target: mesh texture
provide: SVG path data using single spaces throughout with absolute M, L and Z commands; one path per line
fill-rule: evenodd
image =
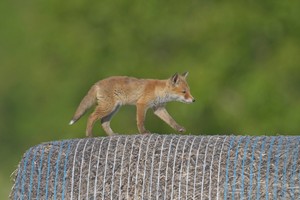
M 299 149 L 300 137 L 277 136 L 271 137 L 227 136 L 206 136 L 160 135 L 152 134 L 147 135 L 119 136 L 68 140 L 45 143 L 30 148 L 24 155 L 15 173 L 14 185 L 10 194 L 10 199 L 201 199 L 300 199 Z

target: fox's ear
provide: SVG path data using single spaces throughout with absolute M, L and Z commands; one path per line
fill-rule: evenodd
M 189 72 L 185 72 L 181 75 L 186 79 L 187 75 L 188 77 Z
M 178 73 L 175 73 L 171 78 L 172 85 L 173 83 L 174 85 L 178 83 L 179 79 L 179 77 Z

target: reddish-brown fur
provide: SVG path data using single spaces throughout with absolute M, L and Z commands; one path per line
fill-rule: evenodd
M 92 129 L 96 121 L 100 119 L 103 128 L 107 135 L 114 135 L 114 133 L 110 127 L 110 121 L 112 117 L 122 105 L 136 105 L 137 109 L 137 126 L 140 133 L 149 133 L 149 131 L 145 129 L 144 124 L 145 116 L 148 109 L 152 108 L 155 114 L 174 129 L 180 132 L 185 131 L 184 127 L 178 125 L 175 121 L 169 114 L 164 107 L 167 102 L 174 101 L 178 101 L 186 103 L 191 103 L 195 101 L 190 92 L 190 90 L 186 80 L 188 74 L 187 72 L 181 75 L 177 74 L 177 73 L 167 80 L 143 79 L 139 79 L 131 77 L 121 76 L 116 76 L 101 80 L 92 86 L 87 95 L 83 99 L 77 109 L 70 123 L 70 125 L 75 123 L 86 111 L 88 109 L 97 103 L 95 110 L 89 117 L 86 130 L 86 136 L 92 137 Z

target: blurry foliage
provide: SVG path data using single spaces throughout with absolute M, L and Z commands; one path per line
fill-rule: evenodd
M 175 102 L 167 106 L 170 113 L 178 122 L 187 128 L 187 134 L 235 134 L 270 135 L 283 134 L 294 135 L 300 133 L 299 123 L 300 119 L 299 89 L 300 83 L 300 11 L 300 1 L 281 1 L 277 0 L 255 1 L 179 1 L 175 2 L 154 0 L 148 1 L 85 1 L 81 0 L 67 1 L 52 0 L 35 2 L 21 1 L 0 1 L 0 8 L 0 103 L 0 152 L 1 158 L 0 185 L 1 199 L 6 198 L 10 185 L 8 176 L 14 170 L 24 151 L 33 145 L 50 140 L 84 137 L 86 116 L 73 126 L 67 125 L 80 101 L 92 84 L 100 79 L 113 75 L 125 75 L 146 78 L 166 79 L 176 72 L 190 71 L 188 79 L 192 93 L 197 100 L 195 104 L 185 105 Z M 116 132 L 132 134 L 137 132 L 135 120 L 135 108 L 130 106 L 122 108 L 112 121 L 112 127 Z M 147 113 L 146 125 L 148 129 L 158 133 L 175 133 L 172 129 L 154 116 L 151 111 Z M 93 132 L 97 136 L 104 135 L 99 123 Z

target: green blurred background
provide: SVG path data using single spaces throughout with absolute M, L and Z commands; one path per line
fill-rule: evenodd
M 0 1 L 0 152 L 1 159 L 0 172 L 0 199 L 6 199 L 12 185 L 10 175 L 16 167 L 26 149 L 33 145 L 48 141 L 85 137 L 86 115 L 72 127 L 68 124 L 79 103 L 93 83 L 108 76 L 117 75 L 125 75 L 146 78 L 166 79 L 176 72 L 190 71 L 188 79 L 193 96 L 198 100 L 194 104 L 186 105 L 176 102 L 168 104 L 168 110 L 178 123 L 187 128 L 186 134 L 206 134 L 295 135 L 300 133 L 300 104 L 299 100 L 300 72 L 300 1 L 281 1 L 277 0 L 253 1 L 209 1 L 205 0 L 181 1 L 133 1 L 87 1 L 83 0 L 63 1 L 58 0 L 42 1 L 5 1 Z M 112 121 L 112 128 L 117 132 L 125 134 L 133 134 L 137 132 L 134 107 L 130 106 L 122 108 Z M 170 127 L 154 116 L 152 112 L 148 112 L 146 126 L 149 130 L 162 134 L 175 133 Z M 95 136 L 104 136 L 99 123 L 94 130 Z

